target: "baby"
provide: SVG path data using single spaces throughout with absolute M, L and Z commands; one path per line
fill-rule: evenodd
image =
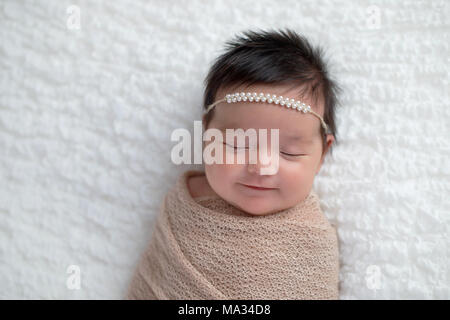
M 325 156 L 336 138 L 335 116 L 336 98 L 336 85 L 329 77 L 319 50 L 312 48 L 307 40 L 288 30 L 286 33 L 249 33 L 248 38 L 230 44 L 231 48 L 216 61 L 207 75 L 204 102 L 205 108 L 216 100 L 224 98 L 226 94 L 241 93 L 268 93 L 301 101 L 310 106 L 318 114 L 322 116 L 329 129 L 328 134 L 317 118 L 311 114 L 282 108 L 274 103 L 242 101 L 230 104 L 223 102 L 217 105 L 202 117 L 204 129 L 217 128 L 225 135 L 225 128 L 242 128 L 245 132 L 248 128 L 263 129 L 279 129 L 279 148 L 280 153 L 277 173 L 272 175 L 261 175 L 261 168 L 265 166 L 261 162 L 241 164 L 233 163 L 227 164 L 225 160 L 220 164 L 205 164 L 205 175 L 199 175 L 188 178 L 189 189 L 193 197 L 216 195 L 245 212 L 256 215 L 265 215 L 291 207 L 303 200 L 311 191 L 315 175 L 319 172 Z M 237 152 L 230 144 L 223 144 L 223 154 Z M 267 188 L 258 189 L 249 186 Z
M 218 163 L 205 163 L 205 172 L 190 170 L 183 173 L 163 201 L 149 246 L 140 262 L 127 294 L 127 299 L 338 299 L 338 282 L 339 262 L 337 234 L 322 212 L 317 194 L 312 189 L 313 181 L 336 137 L 335 110 L 337 102 L 337 86 L 329 77 L 319 49 L 313 48 L 305 38 L 288 29 L 280 32 L 248 32 L 236 41 L 228 43 L 228 50 L 217 59 L 207 75 L 204 102 L 203 129 L 222 133 L 223 139 L 212 139 L 202 143 L 205 151 L 212 143 L 224 160 Z M 277 140 L 267 138 L 267 147 L 259 141 L 254 146 L 248 137 L 242 147 L 238 142 L 239 134 L 230 141 L 225 138 L 228 129 L 278 130 Z M 269 161 L 262 161 L 258 151 L 256 161 L 249 161 L 250 151 L 270 148 Z M 244 163 L 228 162 L 226 158 L 240 153 L 245 155 Z M 276 170 L 263 170 L 274 165 Z

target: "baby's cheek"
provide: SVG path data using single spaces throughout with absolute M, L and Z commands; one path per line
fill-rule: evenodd
M 282 161 L 280 157 L 280 165 L 279 169 L 280 181 L 282 181 L 282 185 L 283 189 L 287 189 L 296 190 L 300 189 L 303 185 L 307 184 L 307 179 L 304 173 L 306 167 L 300 162 L 298 162 L 283 160 Z
M 215 164 L 211 165 L 205 166 L 205 171 L 208 177 L 209 184 L 213 190 L 223 198 L 228 196 L 232 192 L 234 183 L 233 179 L 234 173 L 232 166 L 223 164 Z
M 203 160 L 206 166 L 207 165 L 212 165 L 217 164 L 224 163 L 224 150 L 223 145 L 222 143 L 215 140 L 214 141 L 208 142 L 205 143 L 203 149 Z

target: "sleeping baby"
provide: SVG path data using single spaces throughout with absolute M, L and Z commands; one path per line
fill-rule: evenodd
M 128 289 L 126 299 L 339 299 L 339 256 L 337 232 L 322 212 L 318 196 L 312 188 L 314 179 L 336 139 L 335 110 L 337 103 L 337 86 L 328 74 L 320 48 L 314 48 L 304 37 L 287 28 L 283 31 L 249 31 L 228 44 L 227 50 L 213 64 L 205 80 L 203 129 L 213 133 L 211 139 L 203 139 L 203 159 L 212 158 L 217 161 L 204 161 L 204 171 L 189 170 L 181 174 L 162 202 L 153 230 L 151 240 L 138 265 Z

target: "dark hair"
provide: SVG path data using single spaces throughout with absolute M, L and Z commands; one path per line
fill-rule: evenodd
M 289 29 L 277 31 L 243 31 L 244 37 L 237 36 L 237 39 L 226 42 L 226 51 L 215 60 L 204 81 L 205 87 L 203 102 L 203 109 L 215 101 L 219 89 L 235 86 L 259 84 L 293 84 L 300 87 L 299 95 L 310 94 L 316 102 L 319 95 L 324 98 L 324 113 L 323 117 L 335 139 L 335 143 L 338 143 L 335 119 L 335 109 L 338 103 L 337 95 L 341 88 L 329 77 L 327 67 L 323 59 L 323 50 L 319 47 L 313 47 L 306 38 Z M 203 117 L 204 128 L 206 128 L 212 119 L 215 108 Z M 326 145 L 326 136 L 322 125 L 321 131 L 324 152 Z M 330 148 L 331 154 L 334 142 Z

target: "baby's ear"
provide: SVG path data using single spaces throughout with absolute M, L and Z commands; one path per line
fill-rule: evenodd
M 329 134 L 327 136 L 327 142 L 324 150 L 322 150 L 322 153 L 320 161 L 318 168 L 316 172 L 316 174 L 319 173 L 321 166 L 322 166 L 326 155 L 330 149 L 331 146 L 334 141 L 335 140 L 333 135 Z

